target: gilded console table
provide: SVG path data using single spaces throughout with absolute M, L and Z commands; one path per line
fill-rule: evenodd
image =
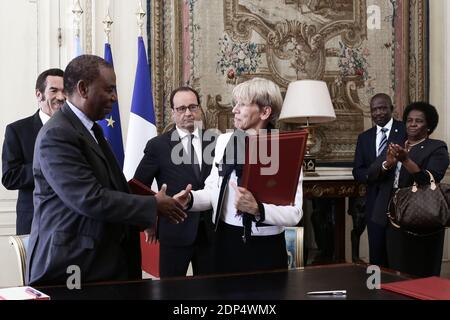
M 331 198 L 335 199 L 336 211 L 335 219 L 334 246 L 335 250 L 334 255 L 337 262 L 345 262 L 345 222 L 346 210 L 345 199 L 348 197 L 355 197 L 364 196 L 366 191 L 366 185 L 355 181 L 351 173 L 352 168 L 339 168 L 317 167 L 316 172 L 317 176 L 309 176 L 305 175 L 303 186 L 303 194 L 305 199 Z

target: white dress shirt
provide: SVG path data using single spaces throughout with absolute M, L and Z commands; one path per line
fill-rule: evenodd
M 192 133 L 181 129 L 177 126 L 176 127 L 176 128 L 184 149 L 189 153 L 190 151 L 190 146 L 188 145 L 189 141 L 189 136 L 192 134 L 193 136 L 192 142 L 199 164 L 200 169 L 201 171 L 202 165 L 202 147 L 199 134 L 199 129 L 197 128 L 196 127 Z
M 45 113 L 40 109 L 39 112 L 39 116 L 41 121 L 44 126 L 46 123 L 50 118 L 50 116 Z
M 98 142 L 92 129 L 94 122 L 88 118 L 85 114 L 70 102 L 71 101 L 66 100 L 67 103 L 70 108 L 75 114 L 86 128 L 92 136 L 97 143 L 99 143 Z
M 381 129 L 384 128 L 377 125 L 376 142 L 375 149 L 377 157 L 379 155 L 378 151 L 381 141 L 382 137 L 382 133 Z M 386 134 L 387 139 L 389 139 L 389 136 L 392 128 L 393 122 L 393 118 L 391 118 L 391 120 L 383 127 L 387 129 Z M 387 146 L 386 147 L 387 149 Z

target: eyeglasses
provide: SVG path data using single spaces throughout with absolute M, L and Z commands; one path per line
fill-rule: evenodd
M 200 106 L 195 104 L 192 104 L 188 106 L 182 106 L 175 108 L 174 108 L 178 114 L 183 114 L 185 113 L 188 108 L 191 113 L 196 112 L 199 110 Z

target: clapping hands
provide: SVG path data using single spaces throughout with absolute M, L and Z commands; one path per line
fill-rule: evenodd
M 391 143 L 388 148 L 387 159 L 388 161 L 388 158 L 393 158 L 395 162 L 398 161 L 402 162 L 406 160 L 408 157 L 408 152 L 406 148 L 404 148 L 401 146 L 400 145 Z

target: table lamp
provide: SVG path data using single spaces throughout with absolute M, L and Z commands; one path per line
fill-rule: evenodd
M 304 170 L 306 174 L 315 175 L 315 158 L 312 154 L 311 151 L 316 142 L 315 129 L 315 124 L 330 122 L 336 119 L 336 117 L 327 85 L 324 81 L 312 80 L 299 80 L 290 83 L 287 90 L 279 119 L 281 122 L 288 123 L 302 124 L 304 129 L 308 130 L 308 135 L 307 148 L 304 163 Z

